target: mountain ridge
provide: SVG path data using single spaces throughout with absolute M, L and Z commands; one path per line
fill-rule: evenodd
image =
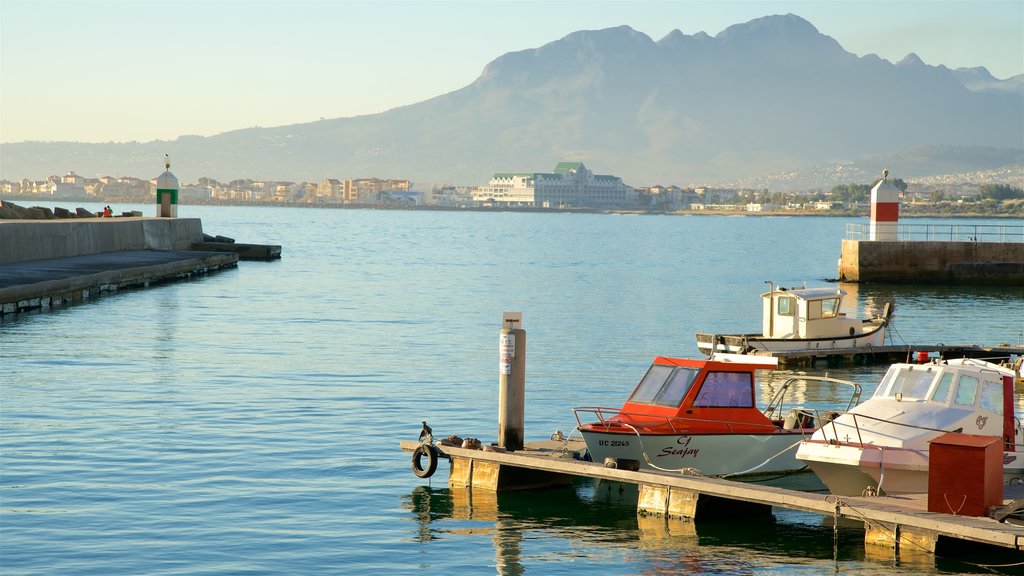
M 262 176 L 283 180 L 315 181 L 329 177 L 403 177 L 419 182 L 482 184 L 495 172 L 544 170 L 562 160 L 579 160 L 600 173 L 614 173 L 631 182 L 715 183 L 831 163 L 851 162 L 922 146 L 970 146 L 1024 150 L 1024 92 L 992 77 L 985 68 L 957 69 L 926 65 L 912 52 L 895 65 L 875 55 L 855 56 L 798 15 L 768 16 L 728 27 L 714 37 L 700 32 L 689 36 L 675 29 L 657 41 L 627 26 L 577 31 L 536 48 L 506 53 L 489 62 L 473 82 L 449 93 L 380 113 L 265 128 L 244 128 L 207 137 L 183 136 L 167 142 L 93 144 L 28 142 L 2 145 L 1 177 L 9 180 L 74 170 L 80 174 L 146 174 L 158 169 L 164 153 L 171 153 L 180 179 L 210 176 L 220 179 Z

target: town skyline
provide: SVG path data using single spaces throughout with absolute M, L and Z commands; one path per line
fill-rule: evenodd
M 496 173 L 486 185 L 457 185 L 418 187 L 408 179 L 356 178 L 326 178 L 318 182 L 241 179 L 223 182 L 206 177 L 179 186 L 179 197 L 182 204 L 263 205 L 351 208 L 410 208 L 477 209 L 481 208 L 526 209 L 709 213 L 726 212 L 812 214 L 858 214 L 866 210 L 870 189 L 881 178 L 875 177 L 870 184 L 852 183 L 814 190 L 782 192 L 756 188 L 704 187 L 681 187 L 676 185 L 630 186 L 612 174 L 595 174 L 579 162 L 561 162 L 550 172 L 522 173 Z M 907 182 L 894 176 L 889 179 L 900 189 L 909 210 L 918 215 L 1003 216 L 1024 216 L 1024 175 L 1020 169 L 1011 178 L 996 170 L 993 174 L 955 175 Z M 15 199 L 152 204 L 159 178 L 142 179 L 133 176 L 85 178 L 72 171 L 63 176 L 51 176 L 44 180 L 0 181 L 0 199 Z

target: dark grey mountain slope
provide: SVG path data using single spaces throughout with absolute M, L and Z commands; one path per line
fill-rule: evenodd
M 186 182 L 207 174 L 222 180 L 240 177 L 315 181 L 327 177 L 406 177 L 425 185 L 434 182 L 482 184 L 495 172 L 548 170 L 560 160 L 581 160 L 598 172 L 618 174 L 632 185 L 713 183 L 803 167 L 890 154 L 911 147 L 942 145 L 1024 148 L 1024 95 L 1003 91 L 971 92 L 949 68 L 924 65 L 913 55 L 894 65 L 873 55 L 857 58 L 801 18 L 791 15 L 766 17 L 730 27 L 715 36 L 674 32 L 657 42 L 627 26 L 574 33 L 539 48 L 506 54 L 489 63 L 475 82 L 449 94 L 379 114 L 278 127 L 239 130 L 207 138 L 183 137 L 171 142 L 112 144 L 29 143 L 2 145 L 2 178 L 38 177 L 71 169 L 83 175 L 111 174 L 156 175 L 164 152 L 172 154 L 176 173 Z

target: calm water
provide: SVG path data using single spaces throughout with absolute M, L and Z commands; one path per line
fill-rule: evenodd
M 430 481 L 415 478 L 397 442 L 415 438 L 424 418 L 440 437 L 453 433 L 494 441 L 497 433 L 497 340 L 503 311 L 522 311 L 528 336 L 527 441 L 574 428 L 573 405 L 620 405 L 654 355 L 697 356 L 694 332 L 756 330 L 765 283 L 818 286 L 834 275 L 845 224 L 860 219 L 687 216 L 638 216 L 199 207 L 181 206 L 180 215 L 202 217 L 206 231 L 246 242 L 283 244 L 282 261 L 249 263 L 196 280 L 125 292 L 52 312 L 25 315 L 0 325 L 0 567 L 4 574 L 560 574 L 668 574 L 686 572 L 721 574 L 905 574 L 970 571 L 972 566 L 943 560 L 896 564 L 889 559 L 865 557 L 860 529 L 845 525 L 834 551 L 831 519 L 782 511 L 771 521 L 699 525 L 638 520 L 629 496 L 581 481 L 572 489 L 503 496 L 447 490 L 445 462 Z M 1024 288 L 852 287 L 847 309 L 853 314 L 895 300 L 897 341 L 993 344 L 1018 341 L 1024 331 Z M 870 392 L 883 367 L 831 369 L 829 375 L 859 380 Z M 807 401 L 826 404 L 844 399 L 808 392 Z

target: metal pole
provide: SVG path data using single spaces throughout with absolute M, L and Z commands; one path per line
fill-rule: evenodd
M 522 450 L 524 445 L 525 400 L 526 333 L 521 327 L 522 314 L 518 312 L 506 312 L 503 316 L 503 326 L 499 334 L 499 420 L 498 445 L 509 451 Z

